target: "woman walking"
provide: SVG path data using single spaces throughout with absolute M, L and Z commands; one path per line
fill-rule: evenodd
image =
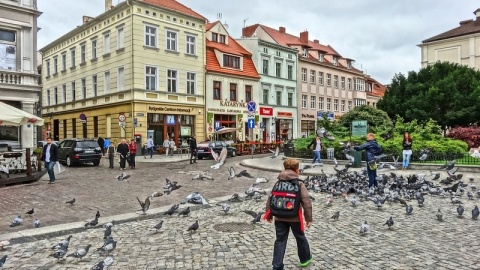
M 403 148 L 403 168 L 401 169 L 405 170 L 408 168 L 411 155 L 412 155 L 412 140 L 408 132 L 405 132 L 402 144 Z

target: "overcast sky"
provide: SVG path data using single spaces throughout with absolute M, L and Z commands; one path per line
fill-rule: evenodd
M 354 65 L 384 84 L 389 84 L 395 73 L 406 73 L 412 70 L 418 71 L 420 64 L 420 48 L 416 46 L 423 40 L 456 27 L 460 21 L 475 18 L 473 11 L 480 7 L 480 2 L 472 0 L 363 0 L 240 0 L 178 0 L 180 2 L 196 11 L 212 21 L 216 21 L 218 12 L 222 14 L 222 21 L 228 23 L 230 35 L 236 38 L 240 37 L 245 18 L 247 26 L 258 23 L 277 29 L 280 25 L 286 27 L 287 32 L 298 36 L 301 31 L 308 30 L 310 39 L 318 39 L 323 44 L 333 46 L 342 56 L 356 60 Z M 39 10 L 43 12 L 38 21 L 41 30 L 38 34 L 39 49 L 81 24 L 83 15 L 96 17 L 104 11 L 104 0 L 38 0 Z M 114 5 L 124 0 L 113 0 Z

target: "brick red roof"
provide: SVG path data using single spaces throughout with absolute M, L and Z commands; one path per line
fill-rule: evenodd
M 368 83 L 372 83 L 372 92 L 367 92 L 367 95 L 371 96 L 382 97 L 383 97 L 386 91 L 386 87 L 385 86 L 374 79 L 370 77 L 366 79 Z
M 434 41 L 442 40 L 471 34 L 480 33 L 480 18 L 476 17 L 478 18 L 475 20 L 468 20 L 460 22 L 460 26 L 457 27 L 445 32 L 427 39 L 423 40 L 422 43 L 426 43 Z
M 215 25 L 219 22 L 218 20 L 214 22 L 210 22 L 206 24 L 205 29 L 207 31 L 208 31 Z
M 191 16 L 192 17 L 197 18 L 203 20 L 207 20 L 205 17 L 196 12 L 175 0 L 140 0 L 140 1 L 160 7 L 171 10 Z

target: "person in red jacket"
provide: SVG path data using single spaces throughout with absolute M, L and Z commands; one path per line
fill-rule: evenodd
M 135 158 L 137 150 L 137 145 L 134 139 L 132 139 L 128 147 L 129 149 L 129 156 L 130 162 L 129 164 L 131 169 L 135 169 Z

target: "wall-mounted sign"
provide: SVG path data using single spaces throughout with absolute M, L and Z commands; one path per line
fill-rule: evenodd
M 277 117 L 289 117 L 289 118 L 293 117 L 293 113 L 291 112 L 277 112 Z
M 246 108 L 246 103 L 242 102 L 234 101 L 220 101 L 220 106 L 238 107 Z
M 188 113 L 193 112 L 193 109 L 189 108 L 170 107 L 164 107 L 148 106 L 148 110 L 158 112 L 156 111 L 165 112 L 183 112 Z
M 166 121 L 167 125 L 175 125 L 176 123 L 176 116 L 174 115 L 167 115 Z
M 265 116 L 273 116 L 273 108 L 267 107 L 259 107 L 260 113 L 260 115 Z
M 87 118 L 85 114 L 83 113 L 82 112 L 79 116 L 80 122 L 84 124 L 86 123 Z
M 315 118 L 315 115 L 305 114 L 301 114 L 302 118 Z

